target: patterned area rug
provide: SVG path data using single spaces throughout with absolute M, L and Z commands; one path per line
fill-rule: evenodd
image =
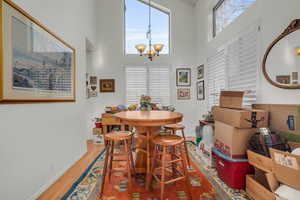
M 189 178 L 192 188 L 193 199 L 200 200 L 221 200 L 225 199 L 240 200 L 249 200 L 244 190 L 233 190 L 228 187 L 218 178 L 215 170 L 207 167 L 198 155 L 197 156 L 195 145 L 191 143 L 189 147 L 190 154 L 193 161 L 192 167 L 189 171 Z M 106 181 L 103 200 L 159 200 L 160 193 L 159 186 L 154 181 L 153 185 L 154 191 L 149 193 L 144 186 L 144 177 L 140 176 L 137 177 L 136 181 L 133 181 L 134 186 L 133 187 L 132 195 L 129 195 L 127 191 L 127 178 L 121 173 L 113 173 L 111 182 Z M 70 189 L 61 200 L 96 200 L 99 193 L 100 189 L 104 158 L 105 153 L 103 151 L 79 179 Z M 185 191 L 184 183 L 179 181 L 175 184 L 167 186 L 165 198 L 172 200 L 182 200 L 187 199 Z M 125 163 L 119 162 L 117 167 L 122 167 Z

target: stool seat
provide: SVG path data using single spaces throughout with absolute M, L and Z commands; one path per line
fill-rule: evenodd
M 165 129 L 177 130 L 181 130 L 185 129 L 185 126 L 181 124 L 169 124 L 171 125 L 167 125 L 163 126 L 165 127 Z
M 132 135 L 133 135 L 132 132 L 126 131 L 116 131 L 106 134 L 105 135 L 105 139 L 108 140 L 118 141 L 127 140 L 131 139 Z
M 175 135 L 169 135 L 165 136 L 157 136 L 153 139 L 153 143 L 156 144 L 163 146 L 171 146 L 178 145 L 184 142 L 184 139 L 182 137 Z

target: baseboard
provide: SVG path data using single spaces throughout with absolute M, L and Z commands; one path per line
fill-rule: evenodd
M 59 173 L 51 178 L 50 179 L 50 180 L 38 189 L 33 195 L 26 199 L 29 200 L 33 200 L 38 199 L 38 197 L 52 185 L 62 176 L 76 163 L 83 157 L 87 154 L 87 152 L 83 152 L 82 155 L 78 156 L 79 157 L 70 163 L 72 163 L 71 165 L 66 167 Z

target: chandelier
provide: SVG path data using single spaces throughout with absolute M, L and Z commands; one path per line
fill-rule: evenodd
M 164 44 L 152 44 L 152 37 L 151 20 L 151 0 L 149 0 L 149 23 L 148 30 L 146 34 L 146 38 L 147 38 L 149 42 L 148 51 L 144 54 L 145 49 L 146 51 L 147 46 L 144 44 L 139 44 L 135 46 L 135 47 L 140 54 L 140 56 L 142 56 L 144 55 L 148 57 L 151 62 L 155 56 L 159 56 L 159 54 L 162 50 L 164 48 Z

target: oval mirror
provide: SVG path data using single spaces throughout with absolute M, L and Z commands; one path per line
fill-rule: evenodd
M 263 71 L 264 75 L 269 82 L 273 85 L 280 88 L 289 89 L 300 89 L 300 31 L 298 31 L 300 28 L 300 19 L 297 19 L 292 22 L 278 38 L 270 45 L 265 54 L 263 61 Z

